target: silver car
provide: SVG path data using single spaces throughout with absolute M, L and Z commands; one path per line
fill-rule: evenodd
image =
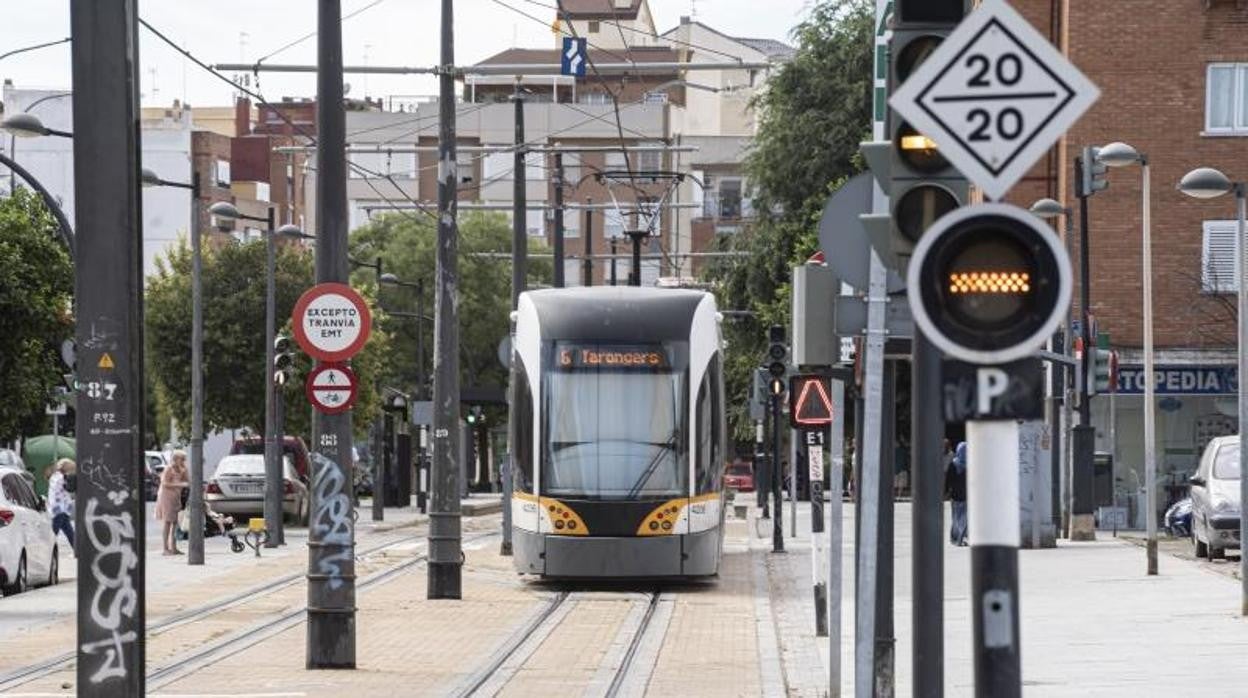
M 1196 557 L 1223 558 L 1225 549 L 1238 549 L 1241 512 L 1240 483 L 1240 436 L 1226 436 L 1213 439 L 1205 449 L 1196 472 L 1189 478 L 1192 506 L 1192 536 Z
M 220 514 L 233 516 L 238 524 L 245 524 L 248 517 L 263 518 L 265 482 L 263 454 L 240 454 L 227 456 L 220 461 L 213 477 L 205 486 L 205 499 L 212 509 Z M 309 495 L 307 487 L 296 472 L 290 457 L 283 457 L 284 480 L 283 485 L 283 513 L 285 518 L 299 525 L 306 524 L 309 508 Z
M 53 532 L 44 499 L 36 495 L 27 478 L 27 470 L 0 466 L 0 582 L 5 596 L 23 592 L 32 586 L 45 584 L 52 585 L 59 582 L 59 563 L 57 537 Z

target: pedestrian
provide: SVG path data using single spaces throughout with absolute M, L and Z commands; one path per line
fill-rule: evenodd
M 162 472 L 155 508 L 155 519 L 163 523 L 162 540 L 164 547 L 163 555 L 182 555 L 176 544 L 176 533 L 179 513 L 182 507 L 181 498 L 182 492 L 188 487 L 188 477 L 185 451 L 178 450 L 173 453 L 171 464 Z
M 945 474 L 945 492 L 951 502 L 952 515 L 951 519 L 950 537 L 951 543 L 957 546 L 963 546 L 967 545 L 968 524 L 967 520 L 966 481 L 967 445 L 964 440 L 958 444 Z
M 75 542 L 73 523 L 74 513 L 74 491 L 76 487 L 76 468 L 73 459 L 63 458 L 57 461 L 48 482 L 48 497 L 52 520 L 52 527 L 54 534 L 63 533 L 73 550 Z

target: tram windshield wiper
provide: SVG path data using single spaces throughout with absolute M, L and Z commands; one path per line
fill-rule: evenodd
M 659 447 L 654 456 L 643 471 L 637 481 L 630 489 L 626 497 L 630 499 L 636 497 L 644 486 L 656 471 L 660 462 L 666 451 L 674 449 L 675 443 L 679 435 L 679 430 L 673 430 L 671 434 L 667 440 L 660 444 L 658 443 L 652 444 Z

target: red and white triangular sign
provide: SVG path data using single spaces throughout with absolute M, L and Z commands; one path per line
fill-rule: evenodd
M 797 428 L 821 428 L 831 424 L 833 420 L 833 406 L 826 385 L 827 377 L 818 375 L 794 376 L 790 394 L 793 400 L 790 410 L 793 425 Z

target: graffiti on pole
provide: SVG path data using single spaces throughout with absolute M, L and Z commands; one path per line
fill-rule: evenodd
M 93 496 L 87 502 L 83 520 L 86 534 L 96 555 L 90 568 L 95 587 L 88 618 L 103 638 L 82 643 L 81 650 L 87 654 L 103 656 L 98 668 L 90 677 L 91 683 L 99 683 L 112 678 L 125 678 L 127 673 L 126 648 L 137 639 L 134 630 L 123 631 L 126 622 L 134 617 L 138 604 L 138 593 L 134 585 L 134 573 L 139 560 L 135 552 L 135 529 L 129 512 L 105 513 L 100 511 L 100 500 Z M 106 494 L 113 507 L 120 507 L 128 496 L 127 490 L 112 490 Z
M 352 504 L 347 491 L 343 469 L 336 464 L 324 458 L 315 472 L 313 485 L 315 509 L 311 524 L 314 532 L 323 547 L 341 546 L 336 552 L 323 554 L 317 561 L 318 571 L 326 576 L 329 588 L 337 591 L 345 582 L 342 565 L 352 559 Z

